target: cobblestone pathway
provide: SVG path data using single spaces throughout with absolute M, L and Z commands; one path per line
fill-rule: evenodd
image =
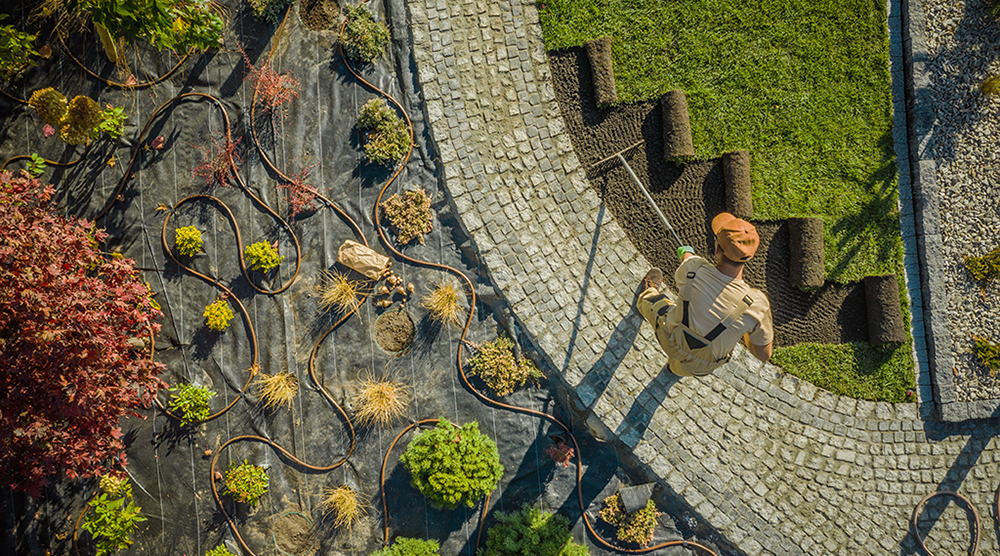
M 733 362 L 709 379 L 677 379 L 670 375 L 650 330 L 632 308 L 637 284 L 648 267 L 587 183 L 556 104 L 534 3 L 520 0 L 407 0 L 419 79 L 446 183 L 461 221 L 525 333 L 566 383 L 578 409 L 590 411 L 589 427 L 627 448 L 692 514 L 746 554 L 909 554 L 917 551 L 908 525 L 912 509 L 927 493 L 951 489 L 970 497 L 984 521 L 983 554 L 1000 554 L 988 511 L 997 482 L 997 419 L 949 426 L 933 421 L 922 334 L 915 330 L 921 404 L 892 405 L 840 398 L 757 361 L 740 347 Z M 953 505 L 927 511 L 921 530 L 932 550 L 954 553 L 967 550 L 972 540 L 965 511 Z M 901 81 L 898 10 L 890 10 L 894 82 Z M 908 194 L 901 192 L 903 226 L 913 228 Z M 919 296 L 918 270 L 907 260 L 912 296 Z M 914 253 L 912 232 L 904 232 L 908 260 Z M 895 134 L 898 152 L 905 152 L 905 132 Z M 903 122 L 902 101 L 895 102 L 897 126 Z M 900 184 L 908 188 L 908 170 L 900 169 Z

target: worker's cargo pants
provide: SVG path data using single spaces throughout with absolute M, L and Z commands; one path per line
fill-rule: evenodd
M 637 299 L 636 306 L 643 318 L 652 325 L 658 342 L 663 346 L 666 341 L 667 332 L 665 326 L 660 322 L 665 323 L 667 313 L 674 305 L 665 295 L 660 293 L 655 288 L 649 288 L 642 292 Z M 694 375 L 682 369 L 679 361 L 669 357 L 669 369 L 673 374 L 684 377 L 689 377 Z

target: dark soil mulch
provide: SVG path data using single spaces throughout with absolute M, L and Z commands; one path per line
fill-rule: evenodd
M 640 141 L 645 142 L 623 155 L 680 237 L 700 254 L 709 255 L 714 251 L 714 239 L 710 226 L 711 218 L 725 209 L 725 186 L 721 158 L 678 165 L 666 162 L 663 157 L 663 127 L 659 102 L 649 102 L 598 109 L 588 59 L 583 47 L 548 53 L 557 100 L 576 152 L 591 182 L 633 244 L 651 263 L 663 269 L 670 281 L 677 266 L 676 243 L 617 159 L 597 164 L 601 160 Z M 792 286 L 789 277 L 789 238 L 787 222 L 755 222 L 761 237 L 761 248 L 745 269 L 745 280 L 769 294 L 775 326 L 775 345 L 779 347 L 808 342 L 827 343 L 863 342 L 868 340 L 865 290 L 861 284 L 835 284 L 828 281 L 816 291 L 804 292 Z
M 377 318 L 373 325 L 373 334 L 376 341 L 381 348 L 391 353 L 397 353 L 409 347 L 415 337 L 415 326 L 412 319 L 405 310 L 392 310 L 384 313 Z

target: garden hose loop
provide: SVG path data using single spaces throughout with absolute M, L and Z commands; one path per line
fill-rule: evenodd
M 974 506 L 970 500 L 957 492 L 953 491 L 936 491 L 927 495 L 915 506 L 911 516 L 911 530 L 920 548 L 930 556 L 935 556 L 925 545 L 918 529 L 918 518 L 921 510 L 926 503 L 932 498 L 939 496 L 949 496 L 956 499 L 967 507 L 965 508 L 972 513 L 974 517 L 975 528 L 972 545 L 968 555 L 975 556 L 978 554 L 981 531 L 980 518 Z M 1000 497 L 1000 487 L 998 487 L 997 496 Z

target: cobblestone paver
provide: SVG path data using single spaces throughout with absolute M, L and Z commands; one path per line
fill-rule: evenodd
M 933 422 L 920 314 L 914 316 L 921 405 L 876 403 L 837 397 L 756 360 L 740 347 L 732 362 L 709 379 L 675 379 L 663 369 L 666 360 L 632 306 L 637 285 L 648 267 L 589 186 L 563 124 L 554 94 L 534 3 L 520 0 L 407 0 L 416 62 L 434 142 L 456 213 L 524 331 L 570 389 L 578 409 L 591 411 L 591 427 L 625 446 L 702 521 L 746 554 L 896 554 L 913 552 L 915 544 L 908 525 L 911 510 L 927 493 L 951 489 L 968 496 L 987 519 L 1000 457 L 996 421 L 949 425 Z M 932 546 L 954 552 L 968 548 L 971 539 L 964 512 L 928 512 L 923 531 L 931 530 Z M 919 296 L 913 233 L 904 233 L 910 294 Z M 982 540 L 983 553 L 998 553 L 997 540 L 987 533 Z M 913 220 L 908 195 L 902 194 L 904 227 Z M 893 47 L 894 81 L 900 80 L 898 48 Z M 905 133 L 894 135 L 898 149 L 906 149 Z M 898 10 L 890 10 L 890 24 L 899 29 Z M 906 125 L 898 102 L 896 125 Z M 901 186 L 910 173 L 900 171 Z

